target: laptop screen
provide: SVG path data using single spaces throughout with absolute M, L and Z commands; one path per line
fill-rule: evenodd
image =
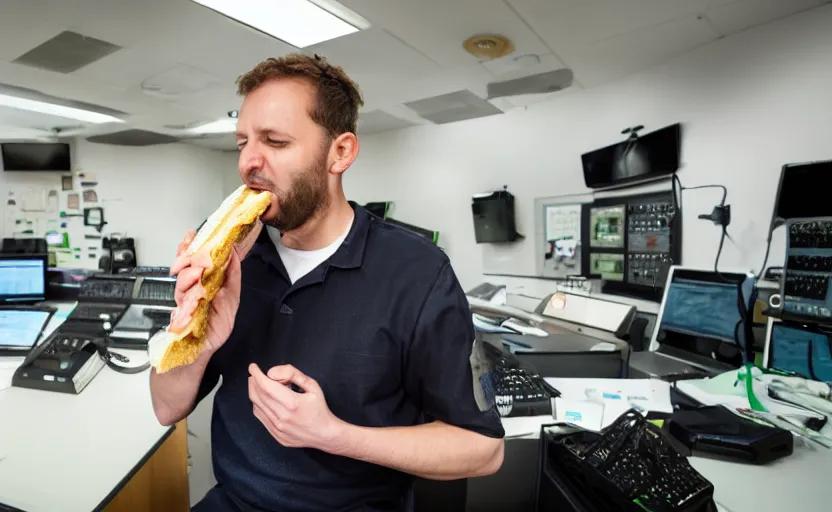
M 741 315 L 739 307 L 739 287 L 745 278 L 743 274 L 720 273 L 674 268 L 669 276 L 655 338 L 661 345 L 660 351 L 680 356 L 680 352 L 697 359 L 714 360 L 734 366 L 742 364 L 742 353 L 736 341 L 741 322 Z
M 0 302 L 19 302 L 44 300 L 46 287 L 46 266 L 47 260 L 45 256 L 35 255 L 5 255 L 0 260 Z
M 4 309 L 0 308 L 0 350 L 12 348 L 30 348 L 36 343 L 41 332 L 51 315 L 50 311 L 17 309 Z

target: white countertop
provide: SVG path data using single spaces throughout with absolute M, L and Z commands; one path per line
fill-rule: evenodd
M 32 512 L 89 512 L 96 509 L 113 491 L 118 489 L 155 450 L 173 429 L 159 425 L 152 410 L 147 371 L 131 375 L 119 373 L 105 367 L 80 394 L 76 395 L 12 387 L 0 391 L 0 503 Z M 71 306 L 62 305 L 48 329 L 49 333 L 62 322 Z M 130 365 L 136 365 L 147 359 L 141 351 L 122 351 L 131 358 Z

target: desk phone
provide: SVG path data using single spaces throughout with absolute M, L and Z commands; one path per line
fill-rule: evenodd
M 80 393 L 105 365 L 104 359 L 99 356 L 99 350 L 105 346 L 105 339 L 99 337 L 58 331 L 29 353 L 22 364 L 15 372 L 12 382 L 12 386 L 74 394 Z

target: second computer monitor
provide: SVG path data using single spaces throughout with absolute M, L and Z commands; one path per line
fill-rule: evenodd
M 650 350 L 658 350 L 673 355 L 684 355 L 693 359 L 716 361 L 733 366 L 742 365 L 742 352 L 739 343 L 742 318 L 740 310 L 740 286 L 746 278 L 745 274 L 704 271 L 675 266 L 670 269 L 664 291 L 663 298 L 650 344 Z
M 590 210 L 590 222 L 589 231 L 590 237 L 589 244 L 591 248 L 624 248 L 625 214 L 625 205 L 621 205 L 592 207 Z

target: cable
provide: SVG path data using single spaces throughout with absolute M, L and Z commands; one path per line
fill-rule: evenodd
M 672 186 L 674 201 L 676 198 L 676 183 L 679 186 L 678 211 L 681 211 L 682 205 L 682 192 L 686 190 L 695 190 L 713 188 L 717 188 L 722 190 L 722 197 L 720 203 L 720 208 L 724 208 L 727 198 L 727 189 L 724 185 L 714 184 L 689 187 L 684 187 L 681 182 L 676 173 L 672 174 Z M 724 245 L 725 238 L 729 237 L 726 226 L 722 224 L 722 230 L 714 263 L 714 271 L 723 281 L 732 282 L 723 276 L 719 271 L 719 262 Z

